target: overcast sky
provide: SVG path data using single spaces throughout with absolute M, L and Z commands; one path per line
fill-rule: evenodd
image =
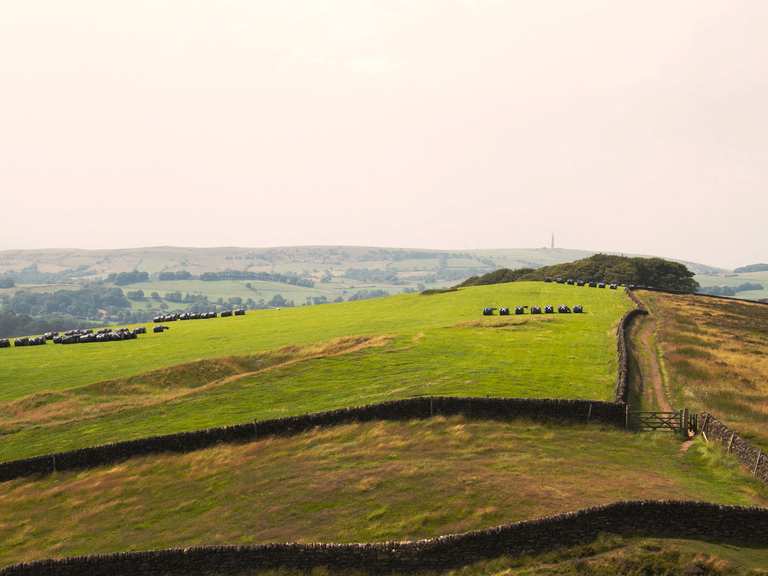
M 0 0 L 0 248 L 85 247 L 353 244 L 442 248 L 503 248 L 544 246 L 553 231 L 560 247 L 666 255 L 729 267 L 768 259 L 768 2 L 761 0 L 617 1 L 284 0 L 176 1 Z

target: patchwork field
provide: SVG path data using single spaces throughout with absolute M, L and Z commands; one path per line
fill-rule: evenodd
M 182 455 L 162 455 L 135 459 L 118 465 L 3 483 L 0 496 L 0 565 L 44 557 L 203 544 L 230 544 L 284 541 L 372 541 L 419 538 L 480 528 L 626 499 L 697 499 L 741 505 L 768 503 L 768 490 L 743 473 L 734 462 L 700 441 L 685 453 L 671 435 L 641 435 L 593 426 L 548 426 L 526 422 L 504 423 L 438 417 L 425 420 L 345 425 L 286 438 L 273 438 L 240 445 L 226 445 Z
M 472 288 L 431 296 L 407 295 L 361 302 L 249 313 L 245 317 L 172 323 L 169 333 L 145 335 L 134 341 L 0 350 L 3 367 L 0 377 L 0 461 L 112 441 L 336 408 L 424 394 L 612 399 L 616 371 L 615 328 L 622 314 L 633 305 L 622 292 L 529 282 Z M 482 317 L 479 311 L 487 305 L 583 303 L 585 315 Z
M 651 311 L 656 325 L 655 337 L 662 363 L 665 385 L 676 407 L 687 407 L 695 411 L 710 411 L 745 437 L 750 437 L 764 449 L 768 449 L 768 313 L 768 306 L 728 300 L 664 294 L 644 291 L 637 293 Z

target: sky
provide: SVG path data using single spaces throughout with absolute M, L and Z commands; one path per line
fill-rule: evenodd
M 663 255 L 727 267 L 768 260 L 768 3 L 761 0 L 560 0 L 515 1 L 485 0 L 165 0 L 0 0 L 0 249 L 71 247 L 110 248 L 167 245 L 189 246 L 368 245 L 461 249 L 545 246 L 554 232 L 558 247 Z

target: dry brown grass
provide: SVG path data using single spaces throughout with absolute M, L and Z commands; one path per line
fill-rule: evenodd
M 45 392 L 31 395 L 12 402 L 0 403 L 0 435 L 30 426 L 56 424 L 98 417 L 137 407 L 148 407 L 192 395 L 206 392 L 237 380 L 269 371 L 288 367 L 305 361 L 354 353 L 369 348 L 387 346 L 393 339 L 388 336 L 360 336 L 334 339 L 328 342 L 304 347 L 292 346 L 257 355 L 203 360 L 152 371 L 133 377 L 106 381 L 61 392 Z
M 666 384 L 673 397 L 675 407 L 687 407 L 697 411 L 709 411 L 768 449 L 768 306 L 735 301 L 647 292 L 639 292 L 640 297 L 648 306 L 657 324 L 656 337 L 662 359 Z
M 50 556 L 178 546 L 296 541 L 368 541 L 418 538 L 479 528 L 630 498 L 697 499 L 736 504 L 766 504 L 766 495 L 760 485 L 738 470 L 711 463 L 708 447 L 699 441 L 688 454 L 678 454 L 679 443 L 671 435 L 653 436 L 591 426 L 549 426 L 524 422 L 508 423 L 473 421 L 455 417 L 403 422 L 380 422 L 340 426 L 286 438 L 276 437 L 239 445 L 224 445 L 183 455 L 157 455 L 85 471 L 60 473 L 37 479 L 24 479 L 0 484 L 0 565 Z

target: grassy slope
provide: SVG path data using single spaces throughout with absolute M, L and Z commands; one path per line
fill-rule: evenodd
M 274 438 L 241 445 L 227 445 L 183 455 L 163 455 L 137 459 L 115 466 L 3 483 L 0 500 L 0 564 L 43 557 L 202 544 L 289 541 L 370 541 L 424 537 L 486 527 L 628 498 L 700 499 L 733 504 L 768 503 L 767 489 L 741 472 L 734 462 L 701 442 L 682 454 L 672 435 L 640 435 L 592 426 L 548 427 L 541 424 L 480 422 L 456 418 L 346 425 L 289 438 Z
M 475 288 L 429 297 L 410 295 L 357 303 L 255 313 L 239 318 L 175 323 L 166 335 L 150 334 L 135 341 L 91 345 L 2 350 L 4 363 L 0 381 L 0 430 L 6 432 L 0 444 L 0 460 L 123 439 L 367 403 L 422 394 L 485 395 L 611 399 L 616 367 L 614 327 L 631 302 L 620 292 L 535 283 L 522 283 Z M 586 315 L 483 318 L 478 312 L 486 304 L 584 302 Z M 205 363 L 101 386 L 84 386 L 101 380 L 132 376 L 152 368 L 226 354 L 258 354 L 244 361 L 246 374 L 232 378 L 229 364 Z M 337 350 L 334 341 L 313 356 L 295 347 L 274 355 L 257 355 L 287 344 L 314 344 L 350 334 L 376 337 L 375 346 Z M 273 369 L 247 372 L 277 363 Z
M 768 349 L 768 306 L 717 299 L 639 292 L 640 296 L 654 314 L 657 326 L 656 340 L 660 346 L 667 382 L 667 389 L 671 391 L 675 406 L 686 406 L 696 411 L 711 411 L 745 436 L 750 436 L 764 448 L 768 450 L 768 359 L 765 354 Z

